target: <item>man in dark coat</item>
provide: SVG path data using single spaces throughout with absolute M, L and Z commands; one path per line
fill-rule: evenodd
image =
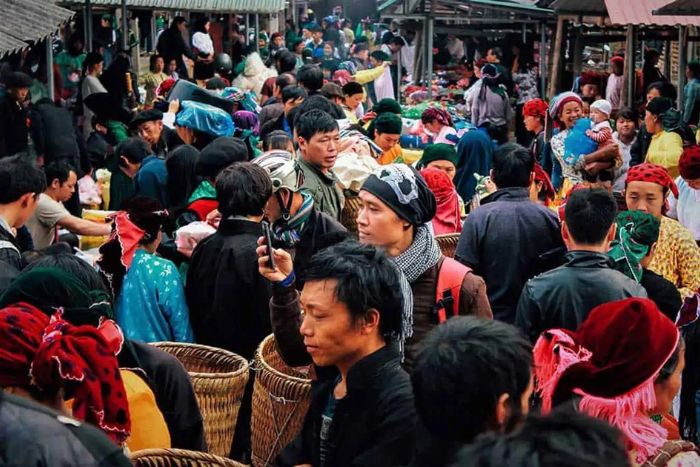
M 161 33 L 156 46 L 158 54 L 164 57 L 165 63 L 169 63 L 174 59 L 177 64 L 177 72 L 181 78 L 188 78 L 188 72 L 182 57 L 183 55 L 196 62 L 197 57 L 185 41 L 183 34 L 187 29 L 187 22 L 185 18 L 181 16 L 176 16 L 172 21 L 170 27 Z
M 175 130 L 168 128 L 163 125 L 163 114 L 160 110 L 154 109 L 150 109 L 137 113 L 130 123 L 131 129 L 137 131 L 140 138 L 146 142 L 150 146 L 152 153 L 161 159 L 166 159 L 169 152 L 183 144 L 182 140 L 178 136 Z
M 28 110 L 26 105 L 32 80 L 30 76 L 21 72 L 13 72 L 8 75 L 5 81 L 6 95 L 0 98 L 0 158 L 6 157 L 27 151 L 29 134 L 28 125 Z
M 402 339 L 411 310 L 406 305 L 400 284 L 400 273 L 386 253 L 376 247 L 347 241 L 328 248 L 316 254 L 307 265 L 305 286 L 300 294 L 295 290 L 291 256 L 282 250 L 274 250 L 277 267 L 273 270 L 267 266 L 267 246 L 258 248 L 260 272 L 275 284 L 270 310 L 273 316 L 279 312 L 299 316 L 302 306 L 306 314 L 298 330 L 306 347 L 308 360 L 314 363 L 317 378 L 312 382 L 311 401 L 301 433 L 281 453 L 272 465 L 293 466 L 307 464 L 317 466 L 373 466 L 406 465 L 411 458 L 416 417 L 413 396 L 408 375 L 401 367 L 398 340 Z

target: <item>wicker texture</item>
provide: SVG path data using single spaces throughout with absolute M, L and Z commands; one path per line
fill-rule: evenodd
M 345 204 L 341 214 L 341 224 L 351 233 L 355 234 L 358 232 L 357 221 L 357 217 L 361 207 L 361 201 L 359 196 L 348 196 L 346 193 Z
M 300 370 L 286 366 L 277 350 L 274 335 L 269 335 L 257 349 L 254 366 L 256 371 L 253 394 L 252 423 L 252 460 L 254 466 L 261 467 L 269 465 L 279 453 L 301 430 L 310 400 L 311 381 Z
M 134 467 L 244 467 L 244 464 L 222 457 L 207 453 L 178 449 L 147 449 L 131 453 L 129 457 Z
M 177 357 L 189 373 L 203 420 L 206 442 L 210 453 L 220 456 L 229 456 L 235 427 L 246 384 L 249 378 L 249 364 L 244 358 L 226 350 L 201 345 L 169 342 L 153 343 L 153 345 Z
M 436 240 L 438 244 L 443 255 L 446 257 L 454 258 L 455 252 L 460 236 L 457 232 L 453 234 L 449 234 L 441 235 L 436 236 Z

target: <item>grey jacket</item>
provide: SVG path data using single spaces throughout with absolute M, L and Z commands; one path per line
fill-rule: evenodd
M 344 206 L 345 200 L 342 192 L 338 185 L 338 179 L 332 171 L 325 174 L 301 158 L 297 159 L 304 174 L 304 181 L 302 189 L 308 192 L 313 198 L 316 209 L 325 213 L 335 220 L 340 221 L 341 214 Z

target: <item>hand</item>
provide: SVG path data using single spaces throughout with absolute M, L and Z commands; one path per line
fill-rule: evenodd
M 268 248 L 265 242 L 265 237 L 260 237 L 257 242 L 259 246 L 256 250 L 258 257 L 259 271 L 262 276 L 272 282 L 280 282 L 287 278 L 293 271 L 293 263 L 291 255 L 283 249 L 273 249 L 273 253 L 275 261 L 275 269 L 270 269 L 269 264 Z
M 494 182 L 489 178 L 491 177 L 487 177 L 484 183 L 484 186 L 488 193 L 494 193 L 498 189 Z
M 175 99 L 169 103 L 168 112 L 171 113 L 175 114 L 179 111 L 180 105 L 179 99 Z
M 217 210 L 219 209 L 213 209 L 206 217 L 206 222 L 210 225 L 217 229 L 218 229 L 219 224 L 221 219 L 221 213 Z
M 376 118 L 376 114 L 374 111 L 370 111 L 366 113 L 365 113 L 362 119 L 364 122 L 368 122 Z
M 197 245 L 197 241 L 193 238 L 189 237 L 191 238 L 187 238 L 187 245 L 177 247 L 177 251 L 187 258 L 189 258 L 192 256 L 193 252 Z
M 598 175 L 601 171 L 611 168 L 611 162 L 593 162 L 585 165 L 584 171 L 590 175 Z

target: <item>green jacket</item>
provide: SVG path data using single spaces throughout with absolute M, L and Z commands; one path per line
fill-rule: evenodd
M 331 171 L 325 174 L 305 161 L 301 158 L 297 159 L 304 174 L 304 182 L 302 189 L 308 192 L 313 198 L 315 208 L 325 213 L 334 219 L 340 221 L 341 215 L 344 205 L 345 200 L 342 191 L 338 185 L 338 180 L 335 174 Z

